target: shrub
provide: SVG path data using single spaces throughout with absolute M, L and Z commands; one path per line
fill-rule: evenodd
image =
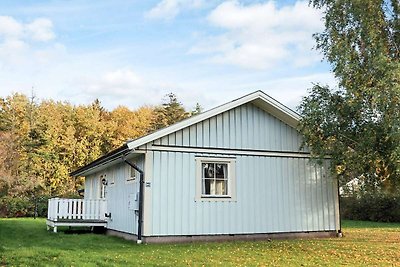
M 33 217 L 35 210 L 35 202 L 33 199 L 26 197 L 18 197 L 4 196 L 0 198 L 0 217 Z M 48 198 L 44 196 L 36 198 L 38 217 L 47 217 L 47 202 Z
M 381 222 L 400 222 L 400 197 L 391 195 L 384 194 L 370 195 L 367 194 L 356 197 L 342 197 L 340 201 L 340 206 L 341 216 L 343 219 L 360 220 L 374 221 Z

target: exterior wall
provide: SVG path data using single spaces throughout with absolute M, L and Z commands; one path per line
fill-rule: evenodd
M 98 199 L 100 196 L 100 182 L 99 175 L 101 175 L 96 173 L 90 175 L 85 178 L 85 188 L 84 199 Z
M 315 168 L 308 164 L 308 159 L 298 158 L 247 156 L 228 155 L 236 158 L 236 201 L 219 201 L 195 200 L 196 181 L 195 156 L 219 156 L 214 154 L 202 154 L 174 152 L 153 152 L 152 203 L 151 235 L 157 236 L 170 235 L 240 234 L 253 233 L 300 232 L 335 230 L 335 199 L 336 189 L 334 181 L 325 174 L 327 168 L 321 167 Z
M 299 151 L 301 143 L 301 138 L 295 129 L 284 123 L 251 103 L 249 103 L 218 115 L 154 141 L 153 144 L 158 145 L 178 146 L 201 147 L 212 147 L 236 149 L 248 149 L 278 151 Z
M 300 151 L 301 138 L 296 130 L 257 107 L 249 103 L 228 111 L 157 140 L 138 149 L 145 154 L 139 157 L 136 162 L 145 171 L 144 204 L 144 236 L 172 236 L 250 234 L 327 231 L 338 231 L 337 183 L 327 175 L 327 166 L 317 167 L 310 166 L 307 151 Z M 196 157 L 228 157 L 236 159 L 236 199 L 231 201 L 196 200 Z M 124 162 L 112 165 L 105 170 L 108 180 L 113 176 L 116 184 L 106 186 L 106 196 L 108 203 L 108 211 L 113 215 L 108 224 L 108 228 L 115 231 L 133 234 L 137 234 L 137 215 L 129 206 L 128 202 L 138 190 L 138 184 L 126 184 L 127 166 Z M 100 172 L 87 178 L 86 184 L 98 188 Z M 84 197 L 94 197 L 98 192 L 87 190 Z
M 123 162 L 121 162 L 111 166 L 104 170 L 89 176 L 85 178 L 85 199 L 99 198 L 100 190 L 100 175 L 105 174 L 109 183 L 105 188 L 105 197 L 107 200 L 107 212 L 111 214 L 111 219 L 108 219 L 107 228 L 114 230 L 133 234 L 137 234 L 137 215 L 134 208 L 137 201 L 135 201 L 138 190 L 138 179 L 135 181 L 125 181 L 129 174 L 129 165 Z M 141 169 L 144 165 L 144 156 L 139 156 L 139 157 L 132 159 Z M 113 180 L 115 184 L 111 184 Z M 134 203 L 129 204 L 130 201 Z
M 330 231 L 338 230 L 337 195 L 336 182 L 327 175 L 327 167 L 314 167 L 310 165 L 306 151 L 300 151 L 301 138 L 296 130 L 252 104 L 248 103 L 169 135 L 143 147 L 148 152 L 147 160 L 151 162 L 147 168 L 146 181 L 151 183 L 151 188 L 145 187 L 145 236 L 164 236 L 224 234 L 268 233 L 291 232 Z M 196 200 L 196 157 L 232 157 L 236 159 L 236 201 Z M 251 155 L 252 151 L 262 151 L 292 152 L 292 155 Z M 195 148 L 209 148 L 209 151 L 196 152 Z M 231 149 L 239 150 L 246 153 L 237 154 Z M 177 147 L 186 149 L 177 151 Z

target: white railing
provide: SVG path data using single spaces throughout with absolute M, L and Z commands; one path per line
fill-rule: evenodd
M 48 219 L 53 221 L 57 221 L 61 219 L 80 220 L 105 220 L 105 214 L 107 211 L 107 201 L 104 199 L 69 199 L 57 198 L 53 198 L 48 200 Z

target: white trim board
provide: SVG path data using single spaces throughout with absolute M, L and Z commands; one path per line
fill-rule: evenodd
M 249 150 L 227 149 L 205 148 L 194 147 L 196 148 L 189 147 L 169 146 L 164 146 L 158 145 L 156 146 L 149 146 L 146 150 L 157 151 L 173 152 L 194 153 L 202 153 L 224 155 L 246 155 L 255 156 L 278 157 L 301 158 L 311 158 L 310 153 L 302 152 L 267 151 L 257 150 Z M 135 150 L 138 151 L 140 150 Z

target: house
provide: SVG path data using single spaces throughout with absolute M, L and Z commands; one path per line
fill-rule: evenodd
M 48 226 L 69 225 L 76 223 L 94 223 L 107 227 L 107 233 L 146 242 L 174 242 L 198 240 L 219 240 L 291 237 L 321 237 L 334 236 L 340 233 L 340 225 L 337 180 L 329 176 L 328 161 L 321 165 L 310 163 L 310 154 L 307 149 L 300 149 L 301 137 L 296 129 L 299 115 L 261 91 L 257 91 L 138 139 L 129 141 L 119 148 L 72 173 L 74 177 L 85 176 L 85 194 L 83 200 L 49 199 L 49 211 Z

